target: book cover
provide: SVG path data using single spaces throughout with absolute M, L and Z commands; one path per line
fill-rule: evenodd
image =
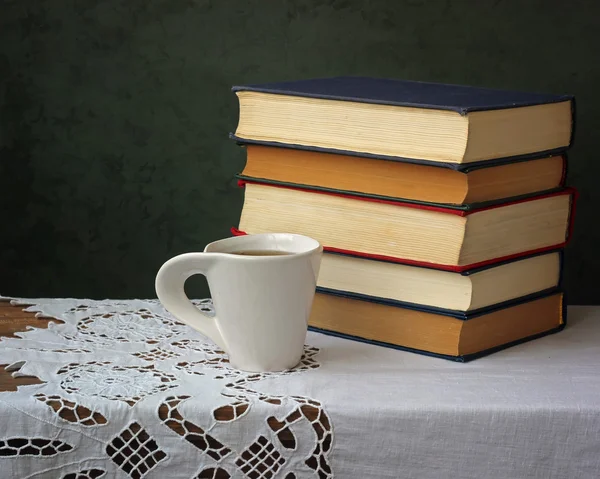
M 232 87 L 232 91 L 252 91 L 266 93 L 344 101 L 453 111 L 462 114 L 474 111 L 484 111 L 536 105 L 574 100 L 573 95 L 558 95 L 542 93 L 515 91 L 451 84 L 394 79 L 353 76 L 341 76 L 339 77 L 323 78 L 256 84 Z

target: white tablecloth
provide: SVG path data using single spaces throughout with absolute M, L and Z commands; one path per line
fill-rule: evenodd
M 505 479 L 510 478 L 571 479 L 600 478 L 600 307 L 570 307 L 568 326 L 562 332 L 508 349 L 466 364 L 462 364 L 315 335 L 310 335 L 310 343 L 321 348 L 319 369 L 306 376 L 302 393 L 317 396 L 327 409 L 335 425 L 336 447 L 331 459 L 336 474 L 343 478 L 418 478 Z M 275 393 L 288 387 L 288 378 L 275 382 L 265 381 L 265 386 Z
M 23 387 L 17 392 L 0 393 L 0 477 L 59 477 L 94 470 L 103 477 L 216 477 L 216 471 L 234 478 L 419 478 L 503 479 L 512 478 L 600 478 L 600 307 L 569 307 L 569 326 L 562 332 L 464 364 L 359 343 L 309 332 L 305 359 L 298 369 L 281 374 L 250 375 L 230 369 L 224 356 L 198 334 L 176 323 L 155 301 L 22 300 L 36 311 L 63 319 L 65 324 L 23 333 L 22 338 L 4 339 L 0 344 L 0 363 L 25 363 L 20 372 L 39 375 L 47 384 Z M 57 411 L 60 400 L 65 405 L 83 405 L 96 420 L 66 421 Z M 276 434 L 287 426 L 296 440 L 293 448 L 278 441 Z M 214 411 L 238 407 L 230 421 L 217 420 Z M 47 450 L 47 455 L 27 455 L 33 446 Z M 129 440 L 129 448 L 119 457 L 119 448 Z M 168 404 L 169 414 L 159 413 L 159 406 Z

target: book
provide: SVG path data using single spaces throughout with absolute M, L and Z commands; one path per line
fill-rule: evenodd
M 568 241 L 576 190 L 566 188 L 557 192 L 465 211 L 428 205 L 384 200 L 314 191 L 249 182 L 241 182 L 245 189 L 245 196 L 238 228 L 233 232 L 250 234 L 283 231 L 311 236 L 321 243 L 326 250 L 408 264 L 425 265 L 452 271 L 462 271 L 511 258 L 562 247 Z
M 425 161 L 449 166 L 515 158 L 565 150 L 572 144 L 575 102 L 574 96 L 513 91 L 458 85 L 360 77 L 334 77 L 232 87 L 239 100 L 239 116 L 237 128 L 231 137 L 242 143 L 253 143 L 412 161 Z
M 561 281 L 562 251 L 554 251 L 465 271 L 461 273 L 387 262 L 334 253 L 323 253 L 317 285 L 319 291 L 391 305 L 445 312 L 459 318 L 465 318 L 470 314 L 548 292 L 557 289 Z
M 287 185 L 311 189 L 391 199 L 414 200 L 438 204 L 473 205 L 508 198 L 524 196 L 556 189 L 563 186 L 566 169 L 566 157 L 559 155 L 498 165 L 493 163 L 456 170 L 434 166 L 310 151 L 255 145 L 246 145 L 247 158 L 245 167 L 238 178 L 282 185 Z
M 517 344 L 562 330 L 567 323 L 562 292 L 556 292 L 540 298 L 530 299 L 518 304 L 459 319 L 443 314 L 404 308 L 328 294 L 316 293 L 309 322 L 309 329 L 354 340 L 465 362 Z

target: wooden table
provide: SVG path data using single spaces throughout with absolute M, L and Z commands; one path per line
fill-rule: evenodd
M 39 328 L 47 326 L 49 322 L 63 323 L 62 321 L 55 319 L 36 318 L 35 313 L 27 312 L 23 311 L 21 306 L 14 306 L 7 302 L 0 302 L 0 337 L 14 337 L 16 333 L 24 331 L 30 326 L 34 326 Z M 38 384 L 42 382 L 37 377 L 21 377 L 15 378 L 11 376 L 14 370 L 8 371 L 5 369 L 7 365 L 0 365 L 0 391 L 16 391 L 17 387 L 21 385 Z

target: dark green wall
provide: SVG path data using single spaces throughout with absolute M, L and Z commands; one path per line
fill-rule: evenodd
M 229 235 L 229 227 L 237 224 L 242 198 L 232 178 L 243 166 L 243 152 L 228 139 L 228 132 L 236 128 L 237 98 L 229 91 L 232 84 L 346 74 L 357 74 L 575 94 L 579 103 L 576 145 L 571 154 L 568 182 L 581 190 L 574 240 L 567 250 L 566 281 L 571 303 L 592 303 L 600 300 L 594 279 L 600 260 L 597 187 L 600 165 L 596 144 L 600 130 L 600 2 L 589 0 L 409 0 L 306 0 L 302 1 L 264 0 L 0 0 L 0 268 L 1 295 L 95 297 L 154 297 L 153 278 L 163 261 L 178 253 L 201 249 L 207 242 Z M 203 281 L 194 282 L 190 294 L 205 294 Z

